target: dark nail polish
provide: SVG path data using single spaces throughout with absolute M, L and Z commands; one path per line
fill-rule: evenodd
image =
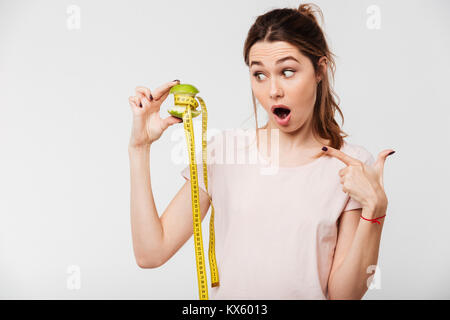
M 389 153 L 388 156 L 396 152 L 394 151 L 393 151 Z
M 327 151 L 328 149 L 328 148 L 324 146 L 322 149 L 323 151 Z
M 178 81 L 176 82 L 180 82 L 180 80 L 176 79 L 177 80 L 173 80 L 173 82 Z
M 153 101 L 153 97 L 150 93 L 150 101 Z

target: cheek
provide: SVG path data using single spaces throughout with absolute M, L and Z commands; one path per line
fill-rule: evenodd
M 293 89 L 298 92 L 302 93 L 302 97 L 303 96 L 307 98 L 312 96 L 314 92 L 314 90 L 316 86 L 315 78 L 311 74 L 307 74 L 303 73 L 305 74 L 300 74 L 296 81 L 294 83 Z
M 259 103 L 263 106 L 263 108 L 267 110 L 266 106 L 266 102 L 265 99 L 268 99 L 267 95 L 264 89 L 260 86 L 256 85 L 257 86 L 252 86 L 252 90 L 256 100 L 257 100 L 256 103 L 260 102 Z
M 288 100 L 302 109 L 306 108 L 310 108 L 312 103 L 313 106 L 315 101 L 316 95 L 316 89 L 313 82 L 301 80 L 289 89 L 289 95 L 291 99 Z

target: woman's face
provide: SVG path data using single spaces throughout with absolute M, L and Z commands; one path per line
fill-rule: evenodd
M 317 85 L 320 77 L 315 75 L 314 69 L 311 61 L 294 46 L 286 42 L 280 41 L 276 42 L 257 42 L 251 48 L 249 54 L 249 64 L 252 89 L 255 97 L 266 111 L 273 128 L 278 128 L 285 132 L 291 132 L 296 130 L 305 124 L 311 118 L 315 102 Z M 284 119 L 282 114 L 278 118 L 275 112 L 271 111 L 274 105 L 284 105 L 290 109 L 289 113 Z M 283 59 L 290 56 L 297 60 L 289 59 Z M 281 59 L 284 61 L 278 62 Z

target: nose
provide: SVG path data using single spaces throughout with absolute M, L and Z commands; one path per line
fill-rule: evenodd
M 271 85 L 270 94 L 270 98 L 272 99 L 276 99 L 282 96 L 283 92 L 281 87 L 278 84 L 276 80 L 272 80 Z

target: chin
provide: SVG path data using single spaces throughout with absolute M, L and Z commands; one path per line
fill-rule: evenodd
M 289 123 L 286 126 L 278 124 L 276 120 L 274 120 L 272 121 L 273 125 L 274 128 L 278 128 L 281 131 L 285 133 L 293 133 L 298 131 L 302 129 L 305 125 L 305 121 L 302 119 L 303 120 L 298 120 L 290 119 Z

